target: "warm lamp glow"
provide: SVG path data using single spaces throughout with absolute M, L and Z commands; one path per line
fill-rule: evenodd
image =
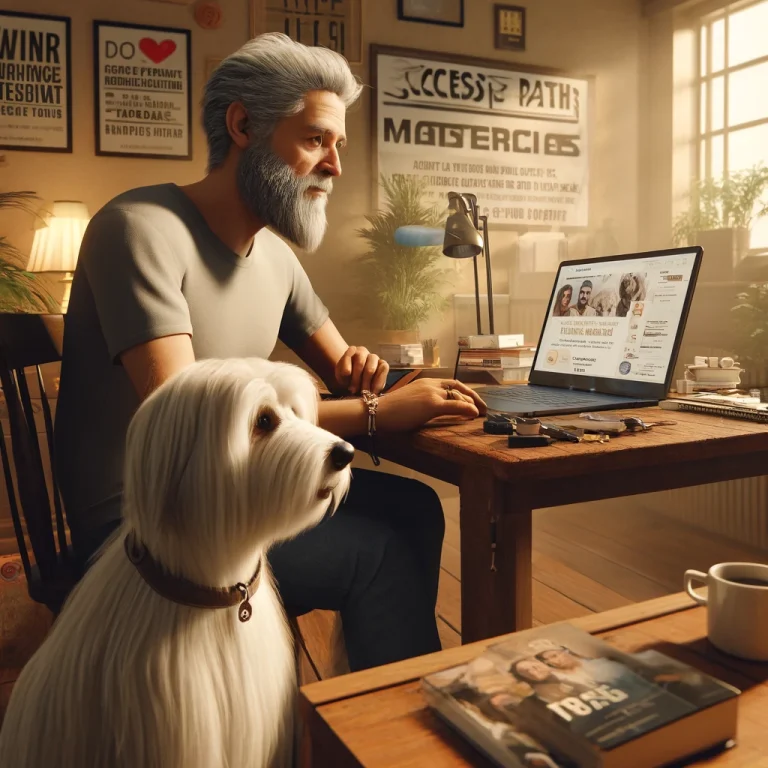
M 51 215 L 47 219 L 46 225 L 35 231 L 32 249 L 26 271 L 35 272 L 64 272 L 65 294 L 62 304 L 62 311 L 66 312 L 68 304 L 72 278 L 71 273 L 75 270 L 80 247 L 89 219 L 89 212 L 84 203 L 72 201 L 54 201 Z

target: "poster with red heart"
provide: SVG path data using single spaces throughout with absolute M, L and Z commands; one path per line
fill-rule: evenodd
M 94 20 L 96 155 L 107 155 L 179 159 L 191 159 L 191 98 L 190 31 Z

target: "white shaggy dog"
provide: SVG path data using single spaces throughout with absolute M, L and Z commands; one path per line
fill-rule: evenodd
M 318 523 L 348 490 L 352 447 L 316 426 L 317 391 L 309 375 L 294 366 L 256 361 L 207 361 L 195 363 L 164 384 L 139 407 L 127 436 L 123 527 L 70 596 L 46 641 L 26 666 L 14 688 L 0 737 L 0 765 L 17 768 L 259 768 L 291 764 L 294 738 L 295 668 L 289 630 L 264 557 L 270 544 Z M 155 563 L 156 570 L 141 571 L 127 555 L 144 545 L 144 565 Z M 228 600 L 230 607 L 200 607 L 200 594 Z M 190 601 L 195 607 L 165 598 L 157 591 Z M 245 587 L 260 567 L 259 576 L 245 595 Z M 253 615 L 243 622 L 249 604 Z

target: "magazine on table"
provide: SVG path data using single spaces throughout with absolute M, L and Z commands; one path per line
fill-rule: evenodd
M 490 647 L 471 662 L 426 676 L 421 685 L 429 705 L 448 723 L 500 765 L 509 768 L 592 766 L 599 768 L 654 768 L 705 750 L 730 745 L 736 734 L 737 689 L 652 649 L 633 654 L 625 654 L 587 633 L 568 624 L 526 631 Z

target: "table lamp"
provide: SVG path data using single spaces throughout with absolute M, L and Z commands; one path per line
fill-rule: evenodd
M 488 231 L 488 217 L 479 215 L 476 196 L 471 193 L 448 192 L 449 213 L 445 226 L 445 234 L 443 244 L 443 252 L 446 257 L 460 259 L 473 258 L 475 289 L 477 325 L 477 334 L 482 335 L 479 283 L 477 260 L 478 254 L 484 253 L 486 261 L 487 291 L 488 297 L 489 331 L 491 335 L 495 335 L 493 307 L 492 277 Z M 484 224 L 480 233 L 480 222 Z
M 87 207 L 82 202 L 72 201 L 54 201 L 51 214 L 46 218 L 46 225 L 36 230 L 27 269 L 30 272 L 64 272 L 65 289 L 61 307 L 62 313 L 66 313 L 71 292 L 72 274 L 76 267 L 81 242 L 90 217 Z

